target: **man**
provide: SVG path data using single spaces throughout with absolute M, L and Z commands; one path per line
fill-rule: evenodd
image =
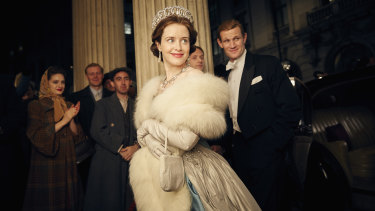
M 113 71 L 111 82 L 115 89 L 115 93 L 110 97 L 100 100 L 96 105 L 93 117 L 91 129 L 91 134 L 96 143 L 96 152 L 92 158 L 84 206 L 84 210 L 90 211 L 101 210 L 121 211 L 128 210 L 134 200 L 128 179 L 128 172 L 129 162 L 135 152 L 138 150 L 139 146 L 136 140 L 137 134 L 133 123 L 134 101 L 128 95 L 129 88 L 132 82 L 130 78 L 131 74 L 131 70 L 127 68 L 118 68 Z
M 229 108 L 230 116 L 228 123 L 232 137 L 232 164 L 234 169 L 256 199 L 262 210 L 285 210 L 281 205 L 285 201 L 280 198 L 286 172 L 286 149 L 292 138 L 300 117 L 300 107 L 297 95 L 279 61 L 275 57 L 256 55 L 246 51 L 245 46 L 247 35 L 244 31 L 242 26 L 237 20 L 228 20 L 219 25 L 217 42 L 229 59 L 226 69 L 230 72 L 225 76 L 228 80 L 230 96 Z
M 92 117 L 94 110 L 96 102 L 102 98 L 110 96 L 113 93 L 108 90 L 103 88 L 102 83 L 103 77 L 103 69 L 98 63 L 92 63 L 87 65 L 85 69 L 85 74 L 89 84 L 88 86 L 81 90 L 72 94 L 68 99 L 70 101 L 75 104 L 79 101 L 81 107 L 80 111 L 78 115 L 78 120 L 81 125 L 84 132 L 88 137 L 89 139 L 87 142 L 89 146 L 82 146 L 83 150 L 81 155 L 76 157 L 79 163 L 78 167 L 79 173 L 83 184 L 84 190 L 86 186 L 91 157 L 94 151 L 94 142 L 90 135 L 90 130 Z
M 115 90 L 113 86 L 112 87 L 111 78 L 111 72 L 107 72 L 109 73 L 104 74 L 103 83 L 102 81 L 103 87 L 112 92 L 116 91 Z

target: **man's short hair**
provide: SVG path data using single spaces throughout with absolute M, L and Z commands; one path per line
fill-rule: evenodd
M 85 69 L 85 74 L 87 74 L 87 69 L 91 67 L 99 67 L 101 71 L 101 73 L 104 73 L 104 70 L 102 66 L 96 63 L 92 63 L 88 65 L 87 65 Z
M 107 80 L 111 80 L 112 78 L 112 72 L 107 72 L 106 74 L 105 72 L 102 83 L 104 85 Z
M 223 31 L 225 31 L 233 29 L 237 27 L 239 27 L 241 31 L 241 35 L 242 33 L 243 37 L 245 33 L 242 25 L 239 21 L 234 19 L 230 19 L 223 22 L 222 23 L 218 28 L 217 34 L 217 38 L 221 41 L 220 33 Z
M 126 72 L 128 75 L 130 80 L 132 80 L 132 71 L 133 73 L 132 69 L 131 69 L 127 67 L 118 67 L 120 68 L 116 68 L 109 73 L 111 73 L 110 76 L 111 81 L 114 81 L 114 78 L 117 73 L 122 72 Z

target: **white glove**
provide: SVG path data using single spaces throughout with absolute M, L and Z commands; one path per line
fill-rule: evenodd
M 167 150 L 165 153 L 165 148 L 163 144 L 162 144 L 151 136 L 150 134 L 149 134 L 145 136 L 144 139 L 147 146 L 152 155 L 158 159 L 159 159 L 161 155 L 171 155 L 171 152 Z
M 140 127 L 137 131 L 137 135 L 138 143 L 143 147 L 147 146 L 152 155 L 158 159 L 160 158 L 160 156 L 165 154 L 170 155 L 171 153 L 171 152 L 167 150 L 167 153 L 165 153 L 165 148 L 163 144 L 161 143 L 156 139 L 152 137 L 144 127 Z
M 189 130 L 179 130 L 177 131 L 171 130 L 162 123 L 152 119 L 148 119 L 143 122 L 141 128 L 144 128 L 153 138 L 157 139 L 160 143 L 165 143 L 165 139 L 168 138 L 168 145 L 170 145 L 176 147 L 185 151 L 188 151 L 192 149 L 197 143 L 199 139 L 199 136 Z
M 137 138 L 138 142 L 141 146 L 142 147 L 148 146 L 147 145 L 145 141 L 145 136 L 149 134 L 147 130 L 143 127 L 139 127 L 141 128 L 137 129 Z

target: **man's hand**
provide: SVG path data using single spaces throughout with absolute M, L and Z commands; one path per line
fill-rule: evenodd
M 120 150 L 120 152 L 119 152 L 123 159 L 127 161 L 130 161 L 135 152 L 139 149 L 139 148 L 138 144 L 134 144 L 136 145 L 129 146 Z

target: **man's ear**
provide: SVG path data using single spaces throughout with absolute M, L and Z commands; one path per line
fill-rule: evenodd
M 110 79 L 110 83 L 112 87 L 115 87 L 115 85 L 113 81 L 111 80 Z
M 246 43 L 247 39 L 247 33 L 244 33 L 244 41 L 243 39 L 244 45 Z
M 217 42 L 220 47 L 223 48 L 221 40 L 218 38 L 217 37 Z

